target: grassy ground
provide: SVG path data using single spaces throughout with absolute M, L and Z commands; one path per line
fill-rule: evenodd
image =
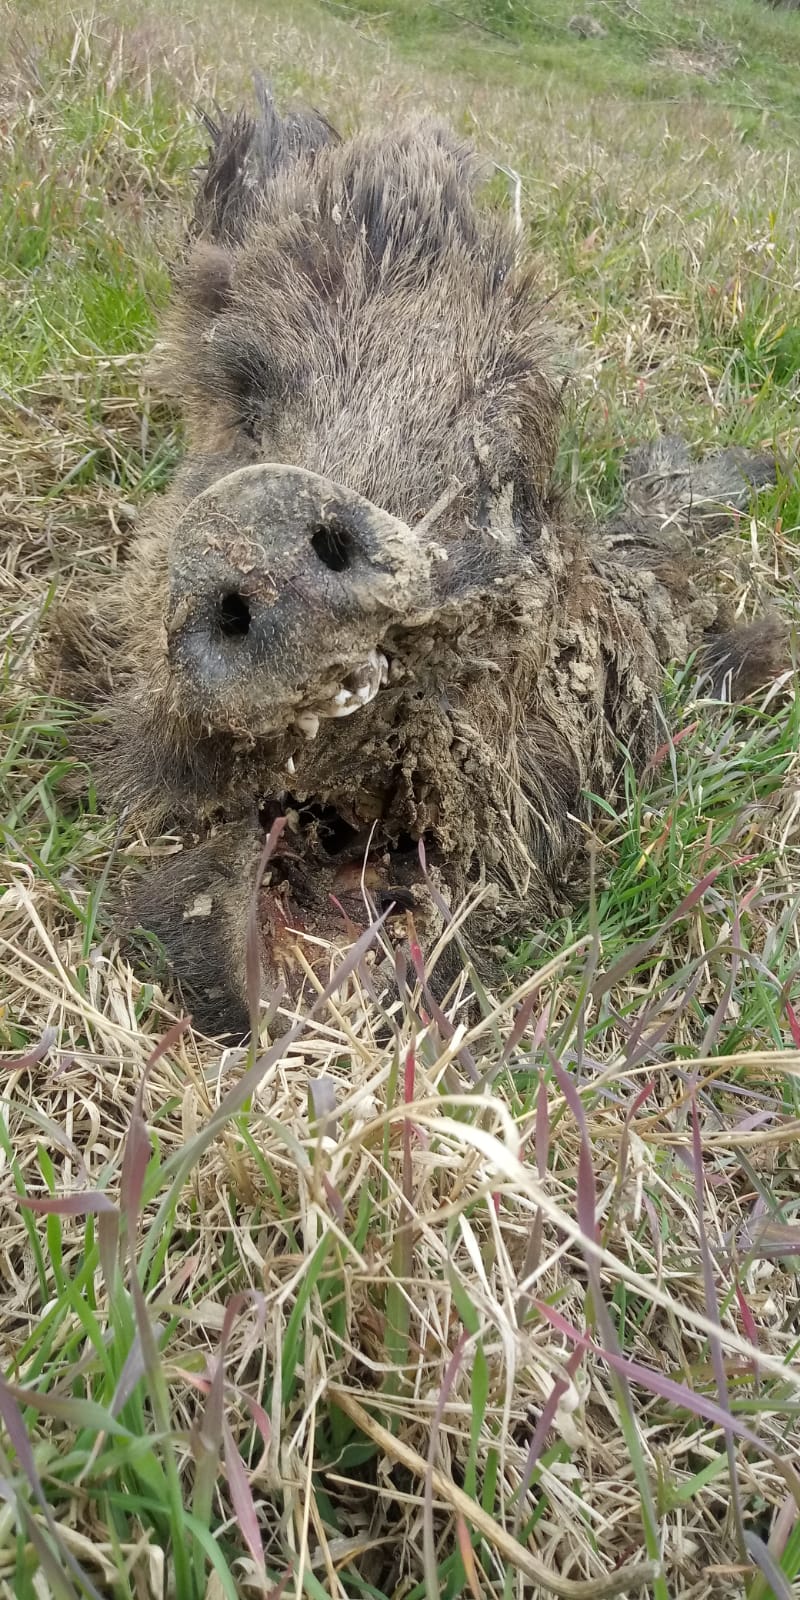
M 669 683 L 663 759 L 611 809 L 598 805 L 596 902 L 513 955 L 510 987 L 470 1032 L 458 1017 L 426 1023 L 421 981 L 391 1008 L 369 991 L 363 971 L 265 1053 L 227 1053 L 178 1025 L 175 999 L 120 958 L 103 912 L 106 885 L 148 851 L 95 807 L 83 774 L 80 800 L 66 798 L 68 709 L 34 691 L 38 625 L 53 593 L 116 560 L 147 499 L 164 485 L 180 450 L 180 420 L 145 390 L 146 361 L 201 143 L 193 103 L 245 93 L 252 63 L 263 64 L 281 92 L 307 94 L 342 125 L 433 104 L 522 175 L 524 218 L 562 325 L 574 392 L 561 467 L 585 507 L 613 504 L 623 445 L 677 419 L 695 445 L 731 440 L 796 452 L 800 354 L 799 167 L 789 130 L 800 106 L 800 15 L 747 0 L 587 0 L 583 37 L 566 0 L 331 0 L 323 5 L 234 0 L 225 8 L 133 4 L 5 11 L 1 28 L 0 619 L 5 639 L 0 685 L 2 1101 L 0 1108 L 0 1595 L 34 1597 L 423 1596 L 791 1596 L 800 1576 L 799 1170 L 800 1086 L 798 710 L 790 686 L 737 714 L 691 701 L 689 684 Z M 720 576 L 747 615 L 771 599 L 793 610 L 800 501 L 789 469 L 720 555 Z

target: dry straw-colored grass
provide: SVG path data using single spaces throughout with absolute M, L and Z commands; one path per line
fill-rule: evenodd
M 401 1595 L 786 1597 L 800 1568 L 798 1299 L 800 1068 L 797 992 L 800 791 L 792 684 L 736 717 L 671 690 L 673 722 L 660 765 L 595 822 L 595 908 L 536 938 L 505 993 L 485 997 L 480 1021 L 466 1013 L 459 989 L 440 1013 L 426 989 L 436 951 L 416 951 L 388 978 L 378 928 L 300 1017 L 278 1008 L 256 1049 L 226 1052 L 176 1022 L 179 1000 L 121 954 L 102 912 L 105 885 L 158 848 L 99 815 L 63 752 L 70 712 L 33 692 L 38 620 L 50 593 L 119 558 L 130 526 L 175 459 L 175 421 L 145 394 L 150 302 L 166 289 L 161 256 L 176 241 L 198 145 L 192 102 L 240 92 L 255 59 L 344 122 L 435 105 L 523 175 L 523 206 L 569 336 L 579 386 L 563 464 L 588 505 L 609 500 L 619 445 L 681 415 L 693 440 L 769 438 L 790 454 L 797 438 L 791 377 L 766 393 L 752 373 L 800 309 L 794 209 L 799 183 L 778 143 L 735 144 L 729 112 L 712 102 L 652 109 L 531 88 L 504 70 L 501 45 L 484 82 L 459 63 L 422 67 L 395 53 L 379 20 L 341 9 L 236 3 L 223 19 L 160 6 L 9 16 L 0 126 L 12 200 L 33 231 L 4 281 L 0 603 L 8 650 L 3 694 L 5 838 L 0 905 L 2 1092 L 0 1220 L 0 1595 Z M 721 568 L 743 611 L 794 601 L 797 502 L 790 475 L 726 551 Z M 92 250 L 110 297 L 85 335 Z M 47 248 L 33 247 L 49 206 Z

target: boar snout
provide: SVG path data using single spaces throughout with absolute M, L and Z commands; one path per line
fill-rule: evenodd
M 187 713 L 196 712 L 205 724 L 258 734 L 282 730 L 294 722 L 311 734 L 319 717 L 344 717 L 368 703 L 386 680 L 387 663 L 380 646 L 387 629 L 399 623 L 413 626 L 431 604 L 431 555 L 410 528 L 354 492 L 302 468 L 260 464 L 233 471 L 192 500 L 174 530 L 170 566 L 170 594 L 166 621 L 169 661 Z

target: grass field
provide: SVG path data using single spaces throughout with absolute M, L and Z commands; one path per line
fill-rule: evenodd
M 393 1008 L 370 992 L 360 971 L 302 1022 L 281 1015 L 260 1048 L 226 1052 L 182 1025 L 175 995 L 120 955 L 106 909 L 108 887 L 158 849 L 95 808 L 90 778 L 68 760 L 69 710 L 36 682 L 38 630 L 52 598 L 120 560 L 129 532 L 180 456 L 180 417 L 147 389 L 147 366 L 202 142 L 195 106 L 247 97 L 254 63 L 270 74 L 281 96 L 307 96 L 343 127 L 433 106 L 521 176 L 523 220 L 560 324 L 571 396 L 560 469 L 583 510 L 614 505 L 624 446 L 675 422 L 697 448 L 730 441 L 776 449 L 781 476 L 720 552 L 720 579 L 746 617 L 770 602 L 796 614 L 800 494 L 795 470 L 800 394 L 800 12 L 748 0 L 585 0 L 576 23 L 573 0 L 246 0 L 58 6 L 46 1 L 0 12 L 0 540 L 0 827 L 0 1359 L 0 1596 L 204 1600 L 263 1595 L 418 1600 L 433 1596 L 787 1600 L 800 1594 L 800 948 L 800 762 L 793 682 L 737 712 L 692 698 L 691 682 L 669 679 L 661 759 L 595 815 L 595 900 L 509 954 L 509 983 L 469 1028 L 454 1001 L 442 1023 L 425 1021 L 424 969 Z

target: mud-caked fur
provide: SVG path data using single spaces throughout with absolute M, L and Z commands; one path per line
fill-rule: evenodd
M 698 464 L 675 438 L 638 448 L 628 459 L 625 511 L 603 527 L 584 526 L 550 492 L 561 415 L 548 329 L 531 266 L 518 263 L 512 227 L 475 204 L 481 166 L 467 145 L 433 122 L 339 141 L 324 119 L 308 113 L 281 119 L 264 91 L 259 116 L 211 123 L 212 147 L 161 348 L 160 379 L 184 408 L 187 461 L 132 543 L 126 564 L 91 596 L 68 597 L 58 617 L 63 686 L 96 712 L 78 740 L 106 804 L 129 811 L 141 827 L 183 829 L 187 848 L 133 889 L 132 916 L 159 935 L 205 1025 L 243 1026 L 247 908 L 265 825 L 288 811 L 285 906 L 299 903 L 312 932 L 340 937 L 359 895 L 342 907 L 341 872 L 317 844 L 327 816 L 352 830 L 354 861 L 370 828 L 384 853 L 374 881 L 425 921 L 414 842 L 421 839 L 452 905 L 477 886 L 484 895 L 465 932 L 480 958 L 553 913 L 582 848 L 582 790 L 612 793 L 625 751 L 644 763 L 659 736 L 655 706 L 665 662 L 697 653 L 715 688 L 752 688 L 786 663 L 785 632 L 772 620 L 737 630 L 709 581 L 701 544 L 774 473 L 771 462 L 730 450 Z M 236 469 L 265 462 L 291 464 L 334 481 L 413 528 L 442 496 L 445 506 L 430 533 L 442 549 L 431 607 L 410 631 L 399 614 L 380 640 L 398 673 L 356 717 L 321 723 L 316 739 L 241 724 L 232 711 L 217 725 L 175 679 L 165 629 L 175 528 L 201 493 Z M 310 615 L 306 645 L 309 681 L 315 673 L 315 628 Z M 275 903 L 263 912 L 274 936 Z

